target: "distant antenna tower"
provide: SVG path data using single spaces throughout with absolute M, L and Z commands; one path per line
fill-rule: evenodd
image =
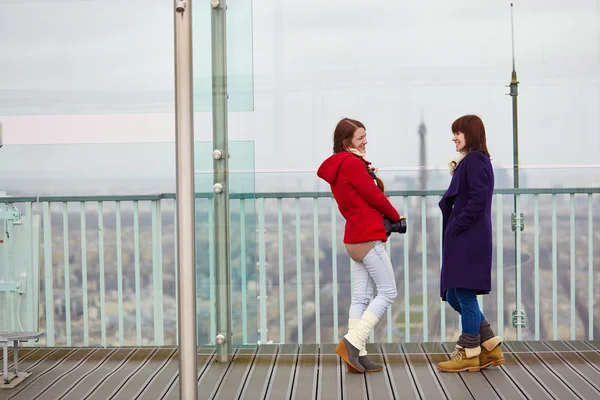
M 511 3 L 511 30 L 512 52 L 512 69 L 510 87 L 510 95 L 512 99 L 513 137 L 513 174 L 515 194 L 514 197 L 514 212 L 511 217 L 511 225 L 512 229 L 515 233 L 515 263 L 516 301 L 515 308 L 512 313 L 513 328 L 516 328 L 516 332 L 517 340 L 521 340 L 522 329 L 525 325 L 525 313 L 522 308 L 521 259 L 521 232 L 524 228 L 523 221 L 523 215 L 520 211 L 520 198 L 517 192 L 519 188 L 519 168 L 518 145 L 518 114 L 517 109 L 518 83 L 515 62 L 513 8 L 513 3 Z

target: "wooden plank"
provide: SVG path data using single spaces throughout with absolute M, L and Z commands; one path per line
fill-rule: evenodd
M 572 360 L 577 359 L 575 363 L 584 363 L 578 356 L 572 353 L 559 353 L 553 352 L 551 348 L 542 342 L 523 342 L 527 347 L 537 354 L 538 358 L 542 360 L 550 370 L 562 380 L 579 396 L 586 399 L 600 397 L 600 391 L 597 385 L 588 380 L 583 374 L 579 373 L 575 367 L 567 361 L 568 357 Z M 600 374 L 595 373 L 594 381 L 600 378 Z
M 450 398 L 451 397 L 465 399 L 473 399 L 473 396 L 469 390 L 460 374 L 452 373 L 442 373 L 437 370 L 437 365 L 438 363 L 449 359 L 446 349 L 441 344 L 435 343 L 422 343 L 422 348 L 432 366 L 435 366 L 435 372 L 443 384 Z
M 72 385 L 59 395 L 62 400 L 80 400 L 85 398 L 90 389 L 98 384 L 102 379 L 106 379 L 109 375 L 114 373 L 131 357 L 139 350 L 131 348 L 120 348 L 109 355 L 105 362 L 101 364 L 98 368 L 94 369 L 88 374 L 76 381 L 72 382 Z
M 530 375 L 534 379 L 543 387 L 546 392 L 556 399 L 564 400 L 565 399 L 578 399 L 574 392 L 559 379 L 546 365 L 521 342 L 515 341 L 513 342 L 504 342 L 504 346 L 513 353 L 514 357 L 521 363 L 521 365 Z
M 141 348 L 135 352 L 123 363 L 116 368 L 96 385 L 88 390 L 86 400 L 103 400 L 110 399 L 115 393 L 115 388 L 120 388 L 123 384 L 140 370 L 148 361 L 152 359 L 159 350 L 156 348 Z
M 421 393 L 422 397 L 429 399 L 447 399 L 447 391 L 442 387 L 443 383 L 439 378 L 434 371 L 435 367 L 431 365 L 427 357 L 424 353 L 420 343 L 411 343 L 407 344 L 401 344 L 400 348 L 405 354 L 409 364 L 413 377 L 422 391 Z
M 271 399 L 275 400 L 284 399 L 289 399 L 294 377 L 295 377 L 295 369 L 298 356 L 298 345 L 281 345 L 275 362 L 272 378 L 266 392 L 266 395 L 265 399 Z
M 584 359 L 589 363 L 591 367 L 600 372 L 600 353 L 595 351 L 591 350 L 589 346 L 583 342 L 574 341 L 576 342 L 564 342 L 567 347 L 573 351 L 576 351 L 578 355 Z
M 329 345 L 321 345 L 320 366 L 321 374 L 319 378 L 319 387 L 317 399 L 329 400 L 336 399 L 341 400 L 342 391 L 341 390 L 341 366 L 340 359 L 335 352 L 336 345 L 333 344 Z
M 257 347 L 252 348 L 242 348 L 238 349 L 237 353 L 228 366 L 227 370 L 219 383 L 215 382 L 215 387 L 212 394 L 209 398 L 228 400 L 238 399 L 247 383 L 247 379 L 254 361 Z M 210 382 L 205 378 L 203 388 L 199 386 L 199 393 L 209 393 L 207 385 Z
M 159 348 L 151 357 L 147 362 L 143 363 L 137 371 L 133 371 L 123 382 L 121 385 L 115 388 L 108 398 L 113 399 L 133 399 L 139 390 L 139 388 L 145 386 L 151 377 L 166 364 L 170 361 L 176 350 L 172 348 Z
M 298 399 L 315 398 L 318 386 L 317 371 L 318 373 L 318 346 L 315 344 L 299 345 L 295 377 L 291 393 L 291 399 Z
M 381 372 L 369 372 L 365 373 L 366 383 L 369 400 L 375 400 L 386 399 L 393 400 L 394 398 L 388 377 L 388 372 L 380 346 L 376 344 L 367 344 L 367 355 L 372 362 L 382 364 L 384 368 Z
M 167 398 L 179 399 L 179 354 L 176 352 L 170 363 L 164 368 L 143 392 L 138 395 L 137 399 L 145 399 L 149 397 L 155 397 L 161 399 Z M 215 352 L 208 349 L 204 348 L 198 350 L 197 359 L 197 379 L 200 380 L 214 360 Z M 158 396 L 154 395 L 159 392 Z
M 600 341 L 596 340 L 588 340 L 584 342 L 586 343 L 596 351 L 600 351 Z
M 71 371 L 55 381 L 53 385 L 44 393 L 37 394 L 35 398 L 38 400 L 53 400 L 57 399 L 69 388 L 73 385 L 73 382 L 77 382 L 100 366 L 109 356 L 117 350 L 115 349 L 99 349 L 85 359 L 84 362 Z
M 400 352 L 399 344 L 382 344 L 382 356 L 386 363 L 386 368 L 391 389 L 393 394 L 396 399 L 421 399 L 421 395 L 423 391 L 418 381 L 413 378 L 414 372 L 409 365 L 406 355 Z
M 16 400 L 21 400 L 38 399 L 49 390 L 64 378 L 77 370 L 87 359 L 95 354 L 98 349 L 90 348 L 80 348 L 70 353 L 59 361 L 55 366 L 40 372 L 36 378 L 24 382 L 17 387 L 21 390 L 13 398 Z
M 261 345 L 258 349 L 248 380 L 241 394 L 240 399 L 263 399 L 266 393 L 267 388 L 273 372 L 279 346 L 275 345 Z

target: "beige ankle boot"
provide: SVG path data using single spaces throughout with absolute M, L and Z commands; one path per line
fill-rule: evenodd
M 479 356 L 480 364 L 481 369 L 485 368 L 489 366 L 498 366 L 504 364 L 505 360 L 502 350 L 500 349 L 501 341 L 500 337 L 496 336 L 481 344 L 481 352 Z
M 456 345 L 455 350 L 450 356 L 450 360 L 445 361 L 438 363 L 437 367 L 439 371 L 448 372 L 462 372 L 467 371 L 472 372 L 476 372 L 480 370 L 480 365 L 479 356 L 481 352 L 481 347 L 479 346 L 475 348 L 463 348 L 462 346 Z
M 367 357 L 366 343 L 362 348 L 359 349 L 359 362 L 364 368 L 365 372 L 377 372 L 383 370 L 383 365 L 374 362 Z M 349 319 L 348 322 L 349 333 L 353 331 L 358 323 L 359 323 L 360 319 Z M 359 372 L 349 365 L 348 366 L 348 372 Z
M 352 327 L 342 340 L 338 346 L 340 352 L 336 351 L 348 365 L 350 371 L 354 370 L 361 373 L 365 371 L 365 367 L 359 362 L 359 356 L 361 349 L 365 355 L 366 353 L 365 344 L 370 333 L 379 320 L 377 316 L 367 310 L 363 314 L 360 320 L 352 323 Z M 344 340 L 346 343 L 346 349 L 350 345 L 357 350 L 356 360 L 350 358 L 350 354 L 345 354 L 343 346 L 341 345 Z M 369 363 L 369 369 L 372 369 L 372 363 Z

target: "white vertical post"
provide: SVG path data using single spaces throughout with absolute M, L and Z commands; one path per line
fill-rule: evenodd
M 198 398 L 197 391 L 196 298 L 195 293 L 196 277 L 194 180 L 193 176 L 194 166 L 193 96 L 192 43 L 191 17 L 192 13 L 191 0 L 174 0 L 175 56 L 175 106 L 176 128 L 176 189 L 177 215 L 178 304 L 179 342 L 179 398 L 190 400 Z

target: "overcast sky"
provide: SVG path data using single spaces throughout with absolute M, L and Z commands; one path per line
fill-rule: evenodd
M 422 115 L 427 126 L 427 165 L 443 168 L 454 151 L 449 127 L 454 119 L 466 113 L 479 113 L 487 127 L 489 150 L 497 166 L 512 164 L 512 122 L 509 89 L 511 66 L 510 2 L 470 0 L 413 0 L 368 2 L 356 0 L 254 0 L 249 21 L 250 5 L 240 0 L 229 0 L 229 61 L 233 84 L 231 106 L 235 111 L 229 115 L 229 140 L 255 140 L 257 170 L 295 169 L 316 170 L 321 161 L 331 153 L 331 135 L 337 120 L 346 116 L 362 120 L 368 129 L 368 158 L 382 168 L 413 168 L 419 166 L 417 129 Z M 4 127 L 4 144 L 105 143 L 174 141 L 173 88 L 173 38 L 171 2 L 164 0 L 0 0 L 0 119 Z M 520 162 L 525 165 L 570 164 L 600 164 L 599 15 L 597 0 L 535 0 L 514 2 L 516 64 L 519 81 Z M 208 88 L 210 32 L 208 2 L 196 1 L 194 32 L 197 109 L 205 109 L 210 103 Z M 196 141 L 211 140 L 211 114 L 203 110 L 195 115 Z M 600 167 L 592 171 L 591 184 L 599 181 Z

